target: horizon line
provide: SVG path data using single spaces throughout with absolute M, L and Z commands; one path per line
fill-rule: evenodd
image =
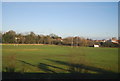
M 36 35 L 42 35 L 46 36 L 47 35 L 54 34 L 58 36 L 59 37 L 65 38 L 70 37 L 80 37 L 88 39 L 97 40 L 110 39 L 114 37 L 116 37 L 118 40 L 119 36 L 117 38 L 116 36 L 110 37 L 103 37 L 105 38 L 99 37 L 90 37 L 86 36 L 74 35 L 62 36 L 59 35 L 54 33 L 45 34 L 41 33 L 37 33 L 34 31 L 30 31 L 22 32 L 18 32 L 14 30 L 8 30 L 6 31 L 0 31 L 2 34 L 7 33 L 5 32 L 13 31 L 17 34 L 21 34 L 25 35 L 30 33 L 31 32 L 32 32 Z

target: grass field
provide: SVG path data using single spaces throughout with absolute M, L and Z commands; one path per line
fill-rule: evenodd
M 118 73 L 118 48 L 104 48 L 82 47 L 74 47 L 64 46 L 46 45 L 15 45 L 17 46 L 11 45 L 3 45 L 2 48 L 2 55 L 3 61 L 2 59 L 3 67 L 2 71 L 5 72 L 18 72 L 25 73 L 23 72 L 30 73 L 68 73 L 89 73 L 93 74 L 98 73 L 96 74 L 105 73 Z
M 70 47 L 64 46 L 46 45 L 20 45 L 16 46 L 12 45 L 3 45 L 3 51 L 2 49 L 3 55 L 3 71 L 5 71 L 5 67 L 15 67 L 15 72 L 20 71 L 24 69 L 26 73 L 27 72 L 46 72 L 44 73 L 48 72 L 37 66 L 41 65 L 40 64 L 44 66 L 46 65 L 46 68 L 48 68 L 58 73 L 61 72 L 70 72 L 68 71 L 57 68 L 52 67 L 52 66 L 59 67 L 65 69 L 71 68 L 66 64 L 61 64 L 58 62 L 64 62 L 70 64 L 82 64 L 88 66 L 99 68 L 101 68 L 105 70 L 109 70 L 114 72 L 118 72 L 118 49 L 116 48 L 101 48 L 83 47 Z

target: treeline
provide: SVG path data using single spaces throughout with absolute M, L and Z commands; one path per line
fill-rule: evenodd
M 4 43 L 9 43 L 24 44 L 48 44 L 63 45 L 68 45 L 72 46 L 70 45 L 75 46 L 87 46 L 92 45 L 94 41 L 90 40 L 92 39 L 87 39 L 80 37 L 69 37 L 63 38 L 55 34 L 43 35 L 37 35 L 33 32 L 29 32 L 29 33 L 25 35 L 20 33 L 18 35 L 15 31 L 11 30 L 2 34 L 2 38 L 1 42 Z
M 28 34 L 16 33 L 15 31 L 11 30 L 9 31 L 4 33 L 0 33 L 0 42 L 3 43 L 7 43 L 22 44 L 48 44 L 61 45 L 76 46 L 92 46 L 94 44 L 98 44 L 105 47 L 112 47 L 112 46 L 115 47 L 116 47 L 116 45 L 114 46 L 114 44 L 111 46 L 110 46 L 108 45 L 112 45 L 107 43 L 95 42 L 94 40 L 90 39 L 86 39 L 82 37 L 69 37 L 63 38 L 55 34 L 43 35 L 37 35 L 33 32 L 29 32 Z

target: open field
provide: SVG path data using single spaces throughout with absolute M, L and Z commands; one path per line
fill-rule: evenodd
M 46 45 L 8 45 L 3 45 L 2 48 L 3 68 L 3 72 L 7 72 L 32 73 L 81 73 L 86 74 L 84 73 L 95 74 L 106 74 L 118 73 L 118 48 L 102 48 L 84 47 L 74 47 L 64 46 Z

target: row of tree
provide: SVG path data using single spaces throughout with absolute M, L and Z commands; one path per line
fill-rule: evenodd
M 11 30 L 7 32 L 6 32 L 2 34 L 1 32 L 0 35 L 0 42 L 3 43 L 9 43 L 24 44 L 49 44 L 62 45 L 77 46 L 92 46 L 94 44 L 98 44 L 105 47 L 110 47 L 109 44 L 107 43 L 103 43 L 93 41 L 95 40 L 90 39 L 86 39 L 82 37 L 69 37 L 63 38 L 59 36 L 54 34 L 46 35 L 37 35 L 33 32 L 29 32 L 29 33 L 25 35 L 23 34 L 19 34 L 21 33 L 17 34 L 15 31 Z M 113 47 L 111 46 L 116 47 L 115 45 L 110 46 Z

